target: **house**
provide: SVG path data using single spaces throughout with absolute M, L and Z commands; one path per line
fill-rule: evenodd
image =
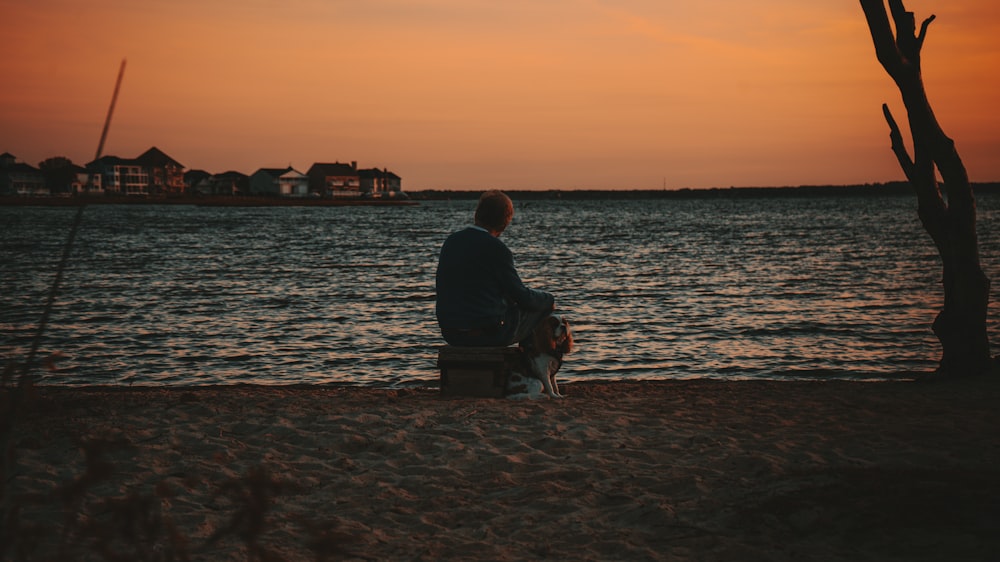
M 191 194 L 212 196 L 223 195 L 233 196 L 244 195 L 249 192 L 249 176 L 235 171 L 229 171 L 214 175 L 202 170 L 193 170 L 185 173 L 184 178 L 186 186 L 186 192 Z
M 98 190 L 103 189 L 104 193 L 114 195 L 178 195 L 183 193 L 185 189 L 184 166 L 157 148 L 153 147 L 134 159 L 120 158 L 116 156 L 104 156 L 87 164 L 86 169 L 100 176 L 99 180 L 91 183 L 98 187 L 90 189 Z
M 361 184 L 356 161 L 350 164 L 336 163 L 314 163 L 307 172 L 309 183 L 309 190 L 324 197 L 358 197 L 362 196 Z
M 209 190 L 209 185 L 212 174 L 206 171 L 197 169 L 186 171 L 183 176 L 185 187 L 185 192 L 189 194 L 207 194 Z
M 294 197 L 304 197 L 309 195 L 309 177 L 289 167 L 283 169 L 279 168 L 262 168 L 253 173 L 249 178 L 249 190 L 251 195 L 264 195 Z
M 111 195 L 129 195 L 141 196 L 149 194 L 149 174 L 139 162 L 134 159 L 125 159 L 114 156 L 104 156 L 87 164 L 86 168 L 90 171 L 99 175 L 101 183 L 105 193 Z
M 73 184 L 73 193 L 89 195 L 103 195 L 104 191 L 102 181 L 102 176 L 93 172 L 82 166 L 74 165 L 73 168 L 76 179 Z
M 0 156 L 0 194 L 10 195 L 33 196 L 50 195 L 50 191 L 46 184 L 45 177 L 41 170 L 25 163 L 16 162 L 16 158 L 11 153 L 5 153 Z
M 66 195 L 101 195 L 104 193 L 101 181 L 101 175 L 92 172 L 86 168 L 75 164 L 70 164 L 65 171 L 66 184 L 60 184 L 58 188 L 52 187 L 53 194 L 60 193 Z
M 224 195 L 235 196 L 247 194 L 249 190 L 249 176 L 236 171 L 229 171 L 214 175 L 209 178 L 209 189 L 211 195 Z
M 387 196 L 390 197 L 401 195 L 401 178 L 397 175 L 385 169 L 380 170 L 376 168 L 358 170 L 361 190 L 366 196 L 379 197 Z
M 184 193 L 184 166 L 154 146 L 136 158 L 136 162 L 145 169 L 150 183 L 147 188 L 148 193 L 155 194 L 178 195 Z

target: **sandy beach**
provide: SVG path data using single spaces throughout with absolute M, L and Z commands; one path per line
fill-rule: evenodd
M 101 552 L 123 555 L 121 559 L 272 560 L 972 560 L 1000 560 L 1000 382 L 994 378 L 940 382 L 743 382 L 691 381 L 565 384 L 563 400 L 522 401 L 441 397 L 434 388 L 397 390 L 348 387 L 73 388 L 36 388 L 16 414 L 4 501 L 16 507 L 17 519 L 6 520 L 9 557 L 18 549 L 29 559 L 101 559 Z

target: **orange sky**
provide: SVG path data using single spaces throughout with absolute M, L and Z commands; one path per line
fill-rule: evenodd
M 360 167 L 386 167 L 402 176 L 404 189 L 608 189 L 644 189 L 863 183 L 903 179 L 890 148 L 880 104 L 888 102 L 902 123 L 906 117 L 893 83 L 877 64 L 860 5 L 854 0 L 719 0 L 696 2 L 649 0 L 282 0 L 0 0 L 5 25 L 0 40 L 0 148 L 33 165 L 50 156 L 66 156 L 81 165 L 93 159 L 121 58 L 129 63 L 104 153 L 131 158 L 155 145 L 189 168 L 250 173 L 259 168 L 292 165 L 303 172 L 315 161 L 357 161 Z M 924 74 L 932 104 L 946 132 L 955 140 L 973 181 L 1000 181 L 1000 3 L 995 0 L 907 0 L 919 20 L 936 13 L 924 51 Z

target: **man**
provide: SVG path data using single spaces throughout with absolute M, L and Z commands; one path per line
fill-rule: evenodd
M 455 346 L 506 346 L 528 340 L 533 330 L 554 308 L 554 297 L 550 293 L 526 288 L 515 269 L 512 253 L 499 238 L 513 218 L 513 204 L 509 197 L 501 191 L 493 190 L 481 194 L 475 213 L 475 225 L 451 234 L 442 246 L 436 276 L 436 315 L 445 342 Z

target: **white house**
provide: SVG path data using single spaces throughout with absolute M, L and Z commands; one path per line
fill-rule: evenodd
M 308 176 L 297 171 L 291 167 L 282 169 L 278 168 L 263 168 L 258 170 L 251 175 L 249 181 L 249 187 L 251 195 L 266 195 L 290 197 L 304 197 L 309 195 L 309 183 Z

